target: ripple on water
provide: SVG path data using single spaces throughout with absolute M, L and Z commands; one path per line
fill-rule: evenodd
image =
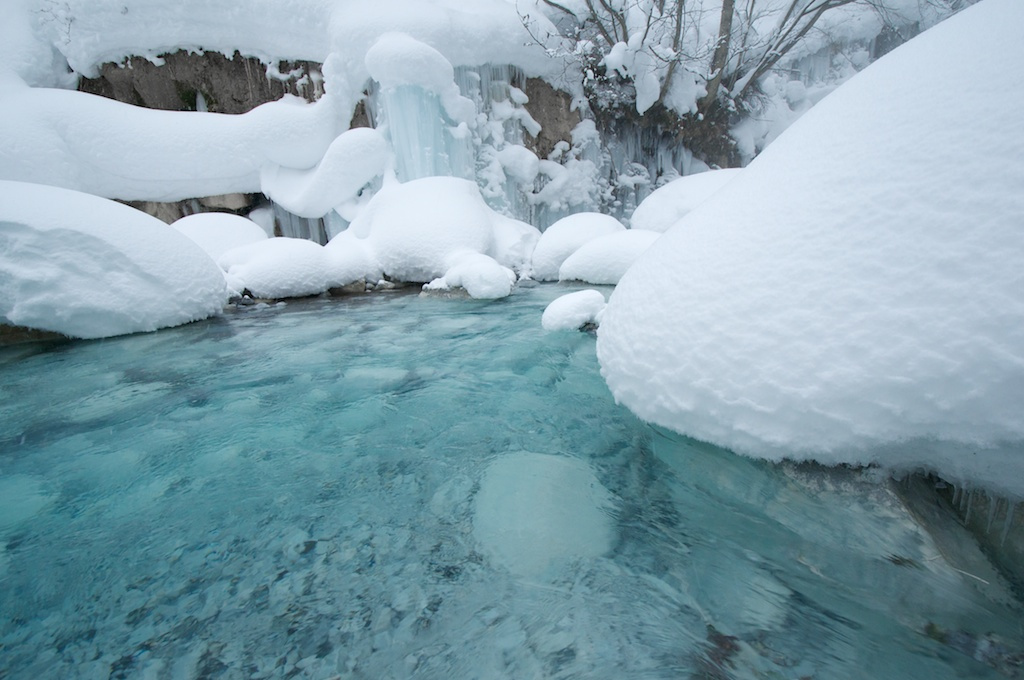
M 764 464 L 654 431 L 614 404 L 599 375 L 590 334 L 541 331 L 540 312 L 568 287 L 541 285 L 492 304 L 400 294 L 263 307 L 153 334 L 40 348 L 0 363 L 0 542 L 0 666 L 13 677 L 448 677 L 675 678 L 1001 677 L 1019 650 L 1019 609 L 989 599 L 951 565 L 883 481 L 851 472 Z

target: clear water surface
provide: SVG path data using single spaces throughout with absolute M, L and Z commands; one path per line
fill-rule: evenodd
M 103 341 L 26 345 L 0 353 L 0 673 L 1 678 L 923 678 L 995 678 L 1014 675 L 1021 634 L 1021 612 L 1002 590 L 947 562 L 950 550 L 971 552 L 970 544 L 934 540 L 902 506 L 884 478 L 847 471 L 764 464 L 653 430 L 614 404 L 599 374 L 591 334 L 541 331 L 540 311 L 566 288 L 551 286 L 524 290 L 494 303 L 390 294 L 253 308 L 187 327 Z M 614 539 L 605 553 L 555 562 L 544 574 L 518 575 L 478 541 L 473 526 L 481 480 L 491 462 L 523 451 L 583 460 L 613 500 L 604 511 Z

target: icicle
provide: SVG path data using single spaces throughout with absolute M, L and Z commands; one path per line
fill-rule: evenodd
M 299 217 L 289 212 L 277 204 L 272 204 L 275 223 L 280 236 L 305 239 L 314 241 L 322 245 L 326 243 L 328 238 L 323 219 L 312 219 Z
M 1002 499 L 994 496 L 989 499 L 988 514 L 985 533 L 990 535 L 995 517 L 997 507 Z
M 953 496 L 952 503 L 955 508 L 959 508 L 962 492 L 962 488 L 957 486 L 958 485 L 952 484 L 954 492 Z
M 1004 523 L 1000 544 L 1000 549 L 1003 548 L 1010 532 L 1014 519 L 1015 512 L 1017 507 L 1017 503 L 1013 503 L 1008 500 L 1007 502 L 1008 506 Z
M 976 495 L 981 492 L 973 491 L 969 491 L 965 493 L 967 497 L 966 506 L 966 511 L 964 517 L 964 524 L 969 525 L 972 513 L 974 500 Z

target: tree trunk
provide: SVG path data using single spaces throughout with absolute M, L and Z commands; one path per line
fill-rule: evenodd
M 733 19 L 735 0 L 723 0 L 722 5 L 718 39 L 712 61 L 711 68 L 712 77 L 707 84 L 707 93 L 699 102 L 698 109 L 701 113 L 705 112 L 716 102 L 720 85 L 728 62 L 731 40 L 732 23 Z

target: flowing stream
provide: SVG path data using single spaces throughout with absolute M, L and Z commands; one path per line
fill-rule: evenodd
M 0 678 L 907 678 L 1014 678 L 1021 651 L 1021 610 L 995 575 L 964 566 L 985 563 L 954 521 L 925 530 L 881 473 L 762 463 L 654 430 L 614 403 L 599 374 L 592 334 L 541 331 L 540 313 L 566 286 L 539 286 L 492 303 L 394 293 L 255 306 L 186 327 L 103 341 L 22 345 L 0 351 Z

